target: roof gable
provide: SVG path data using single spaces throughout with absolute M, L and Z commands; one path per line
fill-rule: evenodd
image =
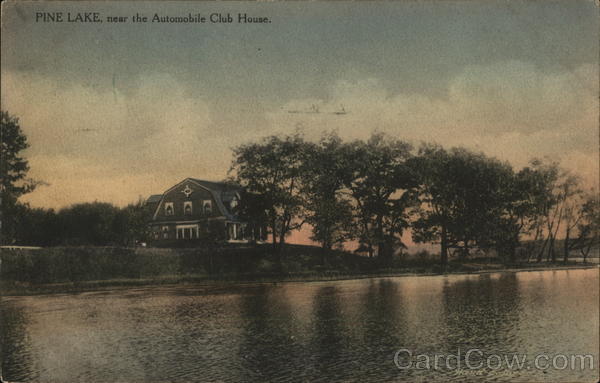
M 156 219 L 159 210 L 162 204 L 165 195 L 166 195 L 174 189 L 181 186 L 187 182 L 191 182 L 209 191 L 213 197 L 220 212 L 223 216 L 230 220 L 236 220 L 237 218 L 230 212 L 228 207 L 229 203 L 234 197 L 238 196 L 242 188 L 239 186 L 234 184 L 223 182 L 217 182 L 202 180 L 194 178 L 187 178 L 171 187 L 161 195 L 151 195 L 148 200 L 158 197 L 158 201 L 154 201 L 158 204 L 153 215 L 153 219 Z

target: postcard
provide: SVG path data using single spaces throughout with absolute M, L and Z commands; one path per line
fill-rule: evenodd
M 444 382 L 514 381 L 597 382 L 599 378 L 599 274 L 600 266 L 599 129 L 599 25 L 597 1 L 270 1 L 12 1 L 2 2 L 1 25 L 0 306 L 0 381 L 12 382 Z

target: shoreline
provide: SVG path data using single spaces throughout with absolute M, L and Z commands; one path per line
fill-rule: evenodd
M 136 279 L 117 279 L 28 285 L 24 284 L 16 286 L 0 283 L 0 297 L 10 297 L 59 294 L 72 294 L 141 288 L 165 287 L 171 288 L 194 285 L 199 287 L 218 288 L 266 284 L 289 283 L 307 283 L 355 280 L 375 278 L 422 277 L 440 276 L 479 275 L 497 273 L 509 273 L 522 272 L 600 269 L 600 263 L 589 263 L 578 265 L 559 265 L 501 268 L 491 268 L 468 271 L 452 271 L 444 273 L 434 272 L 414 272 L 404 271 L 361 274 L 315 275 L 283 275 L 266 277 L 252 276 L 245 278 L 238 276 L 224 275 L 219 278 L 210 278 L 203 276 L 186 275 L 182 276 L 166 276 L 158 278 Z

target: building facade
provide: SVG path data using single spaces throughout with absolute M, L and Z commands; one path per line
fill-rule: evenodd
M 149 197 L 146 203 L 153 213 L 149 224 L 152 241 L 193 240 L 205 240 L 213 242 L 238 242 L 261 241 L 265 239 L 265 229 L 251 227 L 237 217 L 235 213 L 240 201 L 241 187 L 227 183 L 207 181 L 193 178 L 187 178 L 159 195 L 153 195 Z

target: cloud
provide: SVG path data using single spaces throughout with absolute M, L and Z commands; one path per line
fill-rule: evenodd
M 144 74 L 133 79 L 134 87 L 121 85 L 118 76 L 100 81 L 103 86 L 65 85 L 56 80 L 30 73 L 3 72 L 2 106 L 19 118 L 32 146 L 27 153 L 31 166 L 31 176 L 51 183 L 27 197 L 34 205 L 59 207 L 71 202 L 97 199 L 125 203 L 133 201 L 140 195 L 158 193 L 185 177 L 192 176 L 209 179 L 220 179 L 225 177 L 231 161 L 231 148 L 269 134 L 289 133 L 299 128 L 311 139 L 318 139 L 324 131 L 336 130 L 345 139 L 366 138 L 376 129 L 418 145 L 422 141 L 435 142 L 448 146 L 464 146 L 509 161 L 517 167 L 525 165 L 531 158 L 548 156 L 563 160 L 563 164 L 585 176 L 589 184 L 598 185 L 598 126 L 597 81 L 598 69 L 590 64 L 567 71 L 552 73 L 539 70 L 533 65 L 514 60 L 486 66 L 469 66 L 449 81 L 445 97 L 435 98 L 416 93 L 391 93 L 382 80 L 375 78 L 342 79 L 324 89 L 327 96 L 264 102 L 254 98 L 231 101 L 219 99 L 208 93 L 198 95 L 198 84 L 190 84 L 164 73 Z M 315 111 L 320 113 L 289 113 Z M 343 107 L 347 114 L 339 114 Z
M 580 67 L 574 71 L 555 73 L 544 73 L 536 69 L 534 65 L 515 61 L 511 61 L 487 66 L 469 66 L 453 80 L 449 88 L 449 101 L 455 114 L 478 123 L 480 132 L 498 134 L 515 131 L 523 133 L 530 133 L 562 128 L 586 115 L 595 108 L 594 100 L 598 91 L 596 87 L 590 86 L 591 80 L 597 77 L 597 70 L 590 65 Z
M 432 98 L 417 94 L 392 94 L 386 90 L 385 84 L 374 78 L 353 80 L 341 80 L 331 89 L 329 98 L 293 100 L 286 103 L 282 110 L 271 111 L 269 118 L 273 126 L 301 127 L 310 138 L 318 138 L 323 130 L 335 130 L 344 138 L 365 138 L 376 129 L 416 144 L 423 141 L 436 142 L 445 146 L 463 146 L 486 153 L 511 162 L 516 166 L 523 166 L 533 157 L 569 158 L 576 156 L 592 159 L 586 168 L 589 175 L 597 168 L 597 130 L 598 113 L 597 96 L 597 69 L 588 64 L 571 71 L 547 73 L 538 70 L 531 64 L 511 61 L 486 66 L 469 66 L 451 80 L 445 98 Z M 321 113 L 310 114 L 288 112 L 308 110 L 314 104 Z M 342 105 L 349 114 L 335 115 Z M 571 166 L 576 162 L 567 161 Z
M 203 99 L 187 97 L 185 86 L 166 73 L 140 77 L 136 87 L 122 90 L 117 87 L 86 87 L 79 85 L 64 87 L 59 83 L 40 76 L 9 73 L 3 76 L 2 105 L 12 114 L 20 117 L 21 124 L 31 146 L 26 153 L 30 162 L 31 176 L 49 182 L 50 186 L 41 188 L 26 198 L 29 202 L 57 207 L 72 201 L 103 199 L 125 203 L 136 199 L 138 195 L 161 192 L 170 183 L 189 176 L 220 178 L 229 165 L 226 140 L 214 134 L 208 103 Z

